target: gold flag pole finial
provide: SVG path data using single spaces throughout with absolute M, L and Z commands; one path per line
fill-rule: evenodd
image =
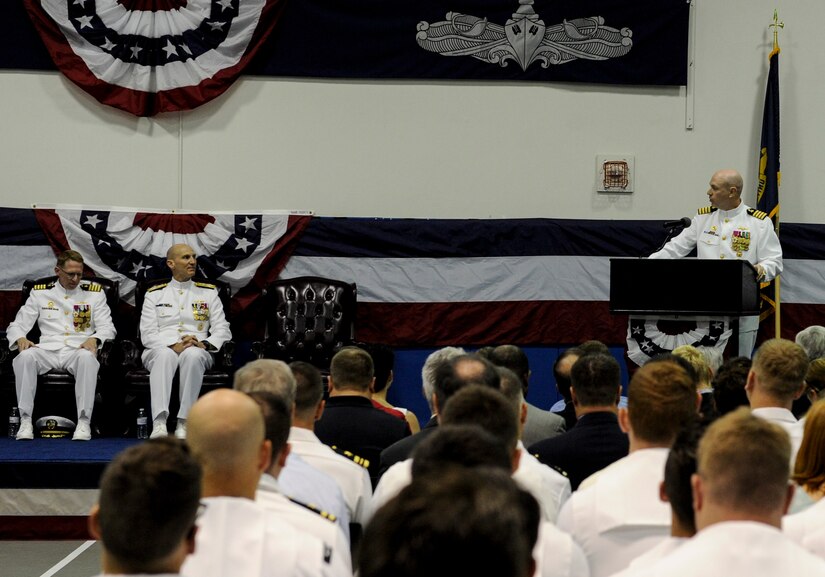
M 777 52 L 779 48 L 778 43 L 778 28 L 784 28 L 784 22 L 778 20 L 778 10 L 774 9 L 773 22 L 768 26 L 773 29 L 773 50 Z

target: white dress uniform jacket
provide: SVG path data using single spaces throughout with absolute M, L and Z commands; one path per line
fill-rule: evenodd
M 780 407 L 765 407 L 752 409 L 752 414 L 756 416 L 780 426 L 787 432 L 790 438 L 792 448 L 790 464 L 792 470 L 796 461 L 796 457 L 801 444 L 804 430 L 804 422 L 798 421 L 791 411 Z
M 668 450 L 663 448 L 636 450 L 599 472 L 589 487 L 579 488 L 563 506 L 557 524 L 560 529 L 569 533 L 582 548 L 587 557 L 592 577 L 607 577 L 627 567 L 632 560 L 670 536 L 671 514 L 670 507 L 659 500 L 659 484 L 663 479 Z
M 198 521 L 195 552 L 188 556 L 181 569 L 181 575 L 188 577 L 324 577 L 333 575 L 330 564 L 325 558 L 325 547 L 321 540 L 290 525 L 257 503 L 248 499 L 231 497 L 209 497 L 201 500 L 207 508 Z
M 184 335 L 194 335 L 198 340 L 208 342 L 217 349 L 232 337 L 216 287 L 210 284 L 190 281 L 180 282 L 173 279 L 168 284 L 156 285 L 146 293 L 141 315 L 140 330 L 142 344 L 147 348 L 169 347 L 180 341 Z
M 295 426 L 291 427 L 288 441 L 291 447 L 291 452 L 296 454 L 312 466 L 328 474 L 338 482 L 348 506 L 351 522 L 365 526 L 370 517 L 372 493 L 372 486 L 367 469 L 339 454 L 320 441 L 313 431 Z
M 820 499 L 818 502 L 801 512 L 783 517 L 782 526 L 783 532 L 791 539 L 819 557 L 825 560 L 825 499 Z M 797 486 L 797 491 L 803 490 Z
M 256 494 L 256 501 L 266 509 L 276 514 L 278 518 L 320 539 L 328 550 L 332 573 L 337 576 L 344 577 L 352 577 L 352 563 L 349 542 L 335 521 L 334 516 L 307 505 L 291 500 L 282 493 L 276 478 L 268 474 L 262 474 Z
M 733 576 L 762 577 L 792 576 L 797 577 L 820 577 L 825 575 L 825 562 L 793 542 L 778 529 L 767 524 L 748 521 L 728 521 L 714 524 L 703 529 L 672 553 L 646 569 L 631 573 L 635 577 L 696 577 L 729 577 Z
M 104 292 L 97 283 L 82 284 L 72 291 L 67 291 L 58 281 L 43 285 L 35 285 L 26 302 L 7 329 L 7 336 L 11 350 L 17 350 L 17 340 L 27 335 L 36 322 L 42 335 L 37 347 L 45 350 L 56 351 L 65 348 L 76 349 L 89 338 L 97 338 L 103 341 L 113 339 L 116 333 Z

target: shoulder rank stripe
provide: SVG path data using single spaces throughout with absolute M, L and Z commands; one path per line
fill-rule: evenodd
M 155 285 L 151 287 L 147 290 L 147 293 L 162 289 L 169 285 L 168 281 L 167 283 L 163 283 Z
M 99 283 L 90 282 L 90 283 L 82 285 L 81 284 L 81 289 L 86 291 L 93 292 L 100 292 L 102 291 L 102 287 Z
M 49 283 L 45 283 L 35 284 L 32 288 L 32 290 L 46 290 L 54 287 L 55 286 L 55 282 L 51 282 Z
M 757 210 L 758 209 L 749 208 L 747 211 L 748 214 L 758 219 L 762 220 L 768 217 L 767 213 L 763 211 Z
M 213 284 L 201 282 L 194 282 L 194 285 L 198 287 L 216 290 L 217 286 Z
M 336 446 L 330 447 L 338 454 L 343 456 L 351 460 L 364 468 L 369 468 L 370 462 L 368 459 L 361 457 L 350 452 L 346 450 L 340 449 Z
M 291 502 L 296 504 L 312 512 L 317 514 L 327 520 L 331 522 L 337 521 L 336 515 L 327 512 L 313 505 L 301 502 L 291 497 L 287 497 Z
M 697 214 L 702 215 L 706 215 L 716 211 L 718 209 L 715 207 L 710 206 L 706 206 L 698 209 Z

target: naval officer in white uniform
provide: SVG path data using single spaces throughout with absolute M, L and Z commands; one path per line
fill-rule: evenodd
M 669 259 L 685 257 L 695 247 L 699 259 L 729 259 L 746 260 L 755 266 L 757 273 L 757 281 L 768 282 L 779 276 L 783 269 L 782 250 L 772 222 L 766 213 L 750 208 L 741 201 L 743 179 L 735 169 L 718 170 L 712 177 L 707 193 L 711 206 L 701 208 L 693 218 L 690 225 L 658 251 L 649 256 L 654 259 Z M 758 326 L 758 315 L 740 318 L 739 345 L 739 355 L 750 357 L 755 343 Z M 714 279 L 702 279 L 704 286 L 712 286 Z
M 232 337 L 216 285 L 192 281 L 196 271 L 196 255 L 192 248 L 184 244 L 176 244 L 167 251 L 167 263 L 173 278 L 167 283 L 154 286 L 146 294 L 142 309 L 140 324 L 141 341 L 145 348 L 142 357 L 143 364 L 150 373 L 151 406 L 153 421 L 152 438 L 166 435 L 172 382 L 175 372 L 179 372 L 180 407 L 177 416 L 175 435 L 179 438 L 186 438 L 186 419 L 190 409 L 199 396 L 204 372 L 215 363 L 210 353 L 217 350 Z
M 59 254 L 55 270 L 57 281 L 34 286 L 26 302 L 7 329 L 7 336 L 11 350 L 21 351 L 13 360 L 17 398 L 21 416 L 20 428 L 16 436 L 17 440 L 33 438 L 32 414 L 38 375 L 53 369 L 63 369 L 75 376 L 75 386 L 78 422 L 72 440 L 89 440 L 91 436 L 90 420 L 92 414 L 99 363 L 96 352 L 103 341 L 114 338 L 116 334 L 105 294 L 98 283 L 80 283 L 83 271 L 83 258 L 78 252 L 70 250 Z M 31 342 L 26 336 L 37 322 L 41 335 L 39 343 Z

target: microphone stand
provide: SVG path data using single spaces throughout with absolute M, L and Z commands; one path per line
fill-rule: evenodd
M 663 249 L 666 244 L 674 237 L 677 231 L 681 232 L 685 227 L 682 223 L 680 223 L 668 228 L 668 232 L 664 240 L 658 248 L 650 253 L 646 256 L 640 256 L 640 258 L 646 258 L 650 255 Z

